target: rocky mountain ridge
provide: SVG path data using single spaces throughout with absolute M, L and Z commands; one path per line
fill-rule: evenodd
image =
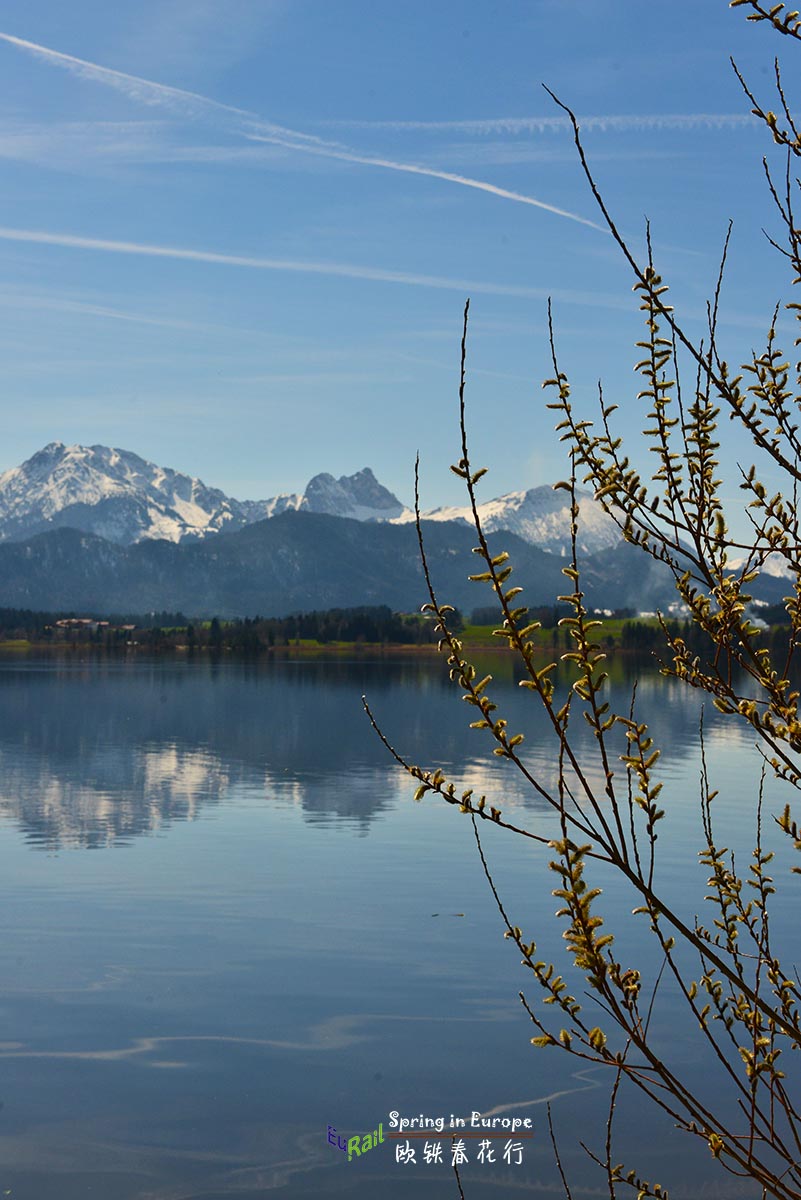
M 129 451 L 99 445 L 85 446 L 51 442 L 21 465 L 0 474 L 0 542 L 17 542 L 57 528 L 73 528 L 121 546 L 159 539 L 174 543 L 202 540 L 222 532 L 231 533 L 287 511 L 311 512 L 369 522 L 409 523 L 414 513 L 377 480 L 370 467 L 337 479 L 327 472 L 313 476 L 303 492 L 278 495 L 266 500 L 237 500 L 189 475 L 154 464 Z M 481 504 L 479 510 L 487 533 L 507 529 L 545 552 L 561 556 L 569 551 L 569 516 L 567 496 L 545 485 L 510 493 Z M 615 546 L 621 541 L 618 528 L 589 493 L 579 493 L 580 521 L 579 548 L 589 555 Z M 440 507 L 423 514 L 427 521 L 473 524 L 468 507 Z
M 21 465 L 0 474 L 0 541 L 18 541 L 55 528 L 74 528 L 122 546 L 149 540 L 183 541 L 200 539 L 222 532 L 233 532 L 257 521 L 291 510 L 318 512 L 364 520 L 394 518 L 404 513 L 403 505 L 377 481 L 369 468 L 338 480 L 328 474 L 315 475 L 304 492 L 278 496 L 262 501 L 239 501 L 191 476 L 154 464 L 129 451 L 98 445 L 89 447 L 51 442 Z
M 479 515 L 486 533 L 508 530 L 527 542 L 550 554 L 565 556 L 571 553 L 569 509 L 570 502 L 565 490 L 556 491 L 547 484 L 522 491 L 511 492 L 478 505 Z M 620 529 L 590 493 L 578 491 L 579 520 L 577 547 L 580 553 L 593 554 L 616 546 L 622 541 Z M 459 522 L 473 526 L 472 512 L 468 506 L 446 506 L 427 511 L 424 516 L 427 521 Z M 414 519 L 409 511 L 395 520 L 401 522 Z

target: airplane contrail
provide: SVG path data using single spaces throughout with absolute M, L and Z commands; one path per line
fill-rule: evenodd
M 535 298 L 544 298 L 548 293 L 542 289 L 480 281 L 457 279 L 343 263 L 270 258 L 248 255 L 239 255 L 189 248 L 98 238 L 47 231 L 0 227 L 0 240 L 13 242 L 49 245 L 72 249 L 85 249 L 117 254 L 171 259 L 263 270 L 349 278 L 467 292 Z
M 606 228 L 597 223 L 572 212 L 525 194 L 509 190 L 490 183 L 462 175 L 420 165 L 401 162 L 376 156 L 360 154 L 354 151 L 319 145 L 294 146 L 282 137 L 264 134 L 249 134 L 248 139 L 300 150 L 306 153 L 348 162 L 379 167 L 400 172 L 440 179 L 491 194 L 501 198 L 536 207 L 571 220 L 606 234 Z
M 0 40 L 23 50 L 44 61 L 68 71 L 76 76 L 111 87 L 135 101 L 151 106 L 166 107 L 187 116 L 194 117 L 204 113 L 224 114 L 237 118 L 238 122 L 253 121 L 265 125 L 267 129 L 301 140 L 320 141 L 317 137 L 290 130 L 263 120 L 255 113 L 211 99 L 200 94 L 150 80 L 98 64 L 0 31 Z
M 566 117 L 551 115 L 538 116 L 485 118 L 458 120 L 395 120 L 343 119 L 320 122 L 325 128 L 342 128 L 366 130 L 384 130 L 396 132 L 453 133 L 483 135 L 500 134 L 513 136 L 536 133 L 556 133 L 573 128 Z M 582 115 L 578 118 L 582 131 L 611 132 L 639 130 L 735 129 L 759 126 L 759 121 L 752 113 L 736 113 L 646 114 Z
M 192 92 L 159 83 L 100 65 L 0 31 L 1 40 L 80 77 L 112 87 L 135 101 L 154 106 L 164 106 L 191 118 L 205 114 L 224 115 L 228 126 L 250 140 L 264 141 L 289 149 L 347 162 L 436 179 L 493 195 L 499 198 L 535 207 L 601 232 L 607 232 L 602 226 L 584 217 L 531 196 L 463 175 L 374 155 L 363 154 L 334 142 L 274 124 L 255 114 Z

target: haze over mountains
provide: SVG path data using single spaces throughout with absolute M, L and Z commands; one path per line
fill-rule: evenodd
M 138 613 L 179 609 L 192 616 L 277 616 L 307 610 L 383 603 L 400 612 L 413 610 L 426 600 L 412 513 L 365 468 L 351 476 L 316 475 L 304 491 L 260 501 L 239 501 L 187 475 L 149 463 L 131 452 L 102 446 L 69 446 L 53 441 L 20 466 L 0 474 L 0 606 L 99 613 Z M 569 513 L 566 493 L 542 485 L 482 503 L 481 513 L 495 553 L 509 551 L 528 605 L 552 604 L 568 585 L 561 572 L 569 547 Z M 583 586 L 591 603 L 600 608 L 666 609 L 676 598 L 667 568 L 622 541 L 618 529 L 591 495 L 579 492 Z M 451 507 L 424 514 L 426 543 L 441 598 L 466 609 L 493 602 L 489 590 L 468 582 L 467 576 L 476 570 L 475 535 L 467 509 Z

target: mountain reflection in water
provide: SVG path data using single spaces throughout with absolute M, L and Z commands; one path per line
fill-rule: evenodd
M 57 660 L 46 666 L 4 665 L 0 672 L 0 814 L 16 822 L 33 845 L 49 849 L 72 845 L 96 848 L 122 843 L 180 820 L 194 820 L 205 807 L 219 804 L 235 786 L 298 805 L 308 821 L 346 820 L 365 828 L 385 808 L 398 780 L 396 768 L 367 724 L 359 700 L 365 690 L 384 728 L 413 761 L 426 765 L 457 766 L 462 785 L 490 793 L 501 783 L 505 803 L 538 804 L 508 771 L 501 777 L 484 741 L 469 732 L 457 692 L 436 659 L 366 661 L 294 660 L 263 664 L 99 661 L 75 664 Z M 657 741 L 681 746 L 697 733 L 698 707 L 683 702 L 681 690 L 651 673 L 639 682 L 640 707 L 647 708 L 655 686 L 660 690 L 652 722 Z M 547 726 L 532 699 L 506 686 L 503 708 L 516 728 L 525 729 L 541 774 L 554 775 Z M 502 683 L 514 682 L 511 659 L 495 659 L 489 664 Z M 717 723 L 713 735 L 742 737 L 736 725 Z
M 351 1164 L 325 1142 L 329 1124 L 343 1135 L 373 1129 L 393 1110 L 436 1114 L 500 1111 L 534 1116 L 536 1133 L 519 1168 L 496 1170 L 471 1164 L 462 1174 L 470 1200 L 511 1193 L 551 1194 L 555 1173 L 542 1115 L 549 1097 L 575 1195 L 598 1194 L 599 1180 L 577 1144 L 576 1129 L 603 1134 L 608 1081 L 560 1056 L 530 1048 L 532 1030 L 516 997 L 525 980 L 488 894 L 468 820 L 436 800 L 411 803 L 413 787 L 372 732 L 360 705 L 363 692 L 399 753 L 479 791 L 534 830 L 551 829 L 544 806 L 468 724 L 472 715 L 437 658 L 411 656 L 264 662 L 0 660 L 0 1189 L 24 1200 L 84 1200 L 90 1194 L 125 1200 L 231 1200 L 235 1197 L 438 1197 L 454 1193 L 450 1167 L 400 1167 L 385 1146 Z M 659 845 L 666 883 L 690 920 L 703 904 L 704 876 L 698 869 L 698 699 L 646 667 L 639 669 L 638 710 L 666 754 L 660 765 L 668 817 Z M 619 1154 L 682 1196 L 726 1196 L 707 1152 L 683 1141 L 635 1100 L 620 1102 Z M 562 956 L 548 852 L 491 828 L 483 842 L 505 902 L 545 955 Z M 713 782 L 726 797 L 726 838 L 748 844 L 759 772 L 744 729 L 708 713 L 705 732 Z M 480 665 L 495 676 L 492 691 L 539 779 L 553 781 L 556 757 L 549 732 L 509 657 L 498 654 Z M 656 1037 L 673 1037 L 682 1069 L 696 1071 L 692 1037 L 679 1032 L 668 988 L 653 1018 Z M 612 703 L 629 710 L 634 664 L 612 662 Z M 602 901 L 611 925 L 633 906 L 616 881 L 608 880 Z M 592 732 L 577 720 L 576 737 L 582 752 L 592 750 Z M 787 922 L 779 910 L 773 928 L 778 939 Z

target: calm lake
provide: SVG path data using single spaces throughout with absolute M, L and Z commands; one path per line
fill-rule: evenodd
M 288 660 L 264 663 L 84 660 L 77 656 L 43 661 L 0 659 L 0 1194 L 16 1200 L 220 1200 L 237 1197 L 459 1197 L 445 1137 L 441 1162 L 423 1162 L 424 1141 L 415 1140 L 416 1162 L 397 1162 L 394 1140 L 350 1161 L 335 1142 L 388 1125 L 389 1115 L 443 1117 L 493 1113 L 532 1119 L 520 1162 L 494 1141 L 495 1162 L 478 1162 L 478 1141 L 468 1141 L 461 1177 L 467 1200 L 508 1195 L 560 1196 L 544 1108 L 549 1097 L 562 1157 L 577 1195 L 606 1196 L 605 1180 L 579 1147 L 580 1139 L 602 1154 L 610 1079 L 556 1051 L 537 1049 L 517 992 L 538 998 L 503 927 L 482 871 L 469 818 L 429 797 L 415 805 L 412 781 L 397 768 L 367 723 L 359 699 L 364 692 L 397 750 L 426 767 L 440 765 L 459 787 L 475 787 L 529 829 L 557 836 L 549 814 L 481 734 L 467 728 L 472 715 L 435 657 Z M 662 748 L 665 809 L 657 880 L 689 920 L 704 909 L 705 874 L 698 866 L 699 698 L 639 665 L 638 708 Z M 716 1168 L 705 1146 L 691 1142 L 634 1096 L 620 1098 L 615 1157 L 687 1198 L 748 1196 L 754 1193 Z M 544 957 L 564 955 L 547 853 L 484 823 L 482 841 L 504 904 Z M 749 849 L 761 766 L 747 729 L 707 711 L 707 754 L 726 844 Z M 525 731 L 528 763 L 546 781 L 554 780 L 555 751 L 532 698 L 517 685 L 510 658 L 493 657 L 494 697 L 513 731 Z M 654 1032 L 690 1079 L 714 1086 L 714 1069 L 698 1062 L 692 1027 L 666 984 L 655 1005 Z M 607 880 L 600 909 L 638 965 L 654 963 L 622 885 Z M 635 668 L 617 659 L 611 698 L 628 711 Z M 777 905 L 774 930 L 797 944 L 794 913 Z M 783 791 L 766 782 L 768 812 L 784 805 Z

